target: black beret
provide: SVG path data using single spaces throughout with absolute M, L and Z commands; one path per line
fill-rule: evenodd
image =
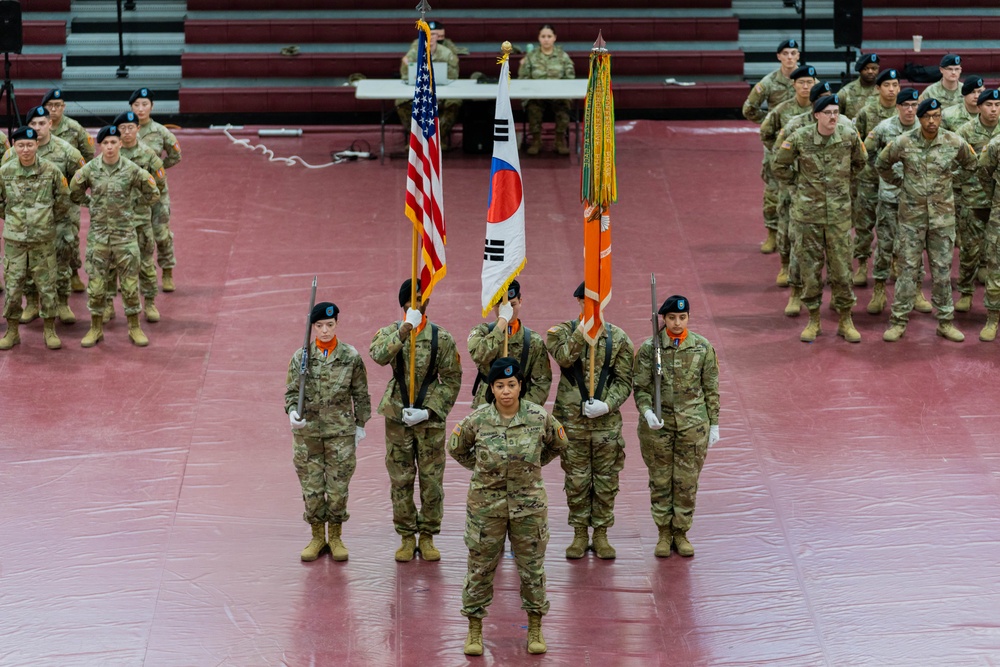
M 909 101 L 919 101 L 919 91 L 912 87 L 908 87 L 900 90 L 896 97 L 896 104 L 899 105 Z
M 947 54 L 940 60 L 940 67 L 957 66 L 961 64 L 961 57 L 956 54 Z
M 153 101 L 153 95 L 152 91 L 145 87 L 135 90 L 131 95 L 129 99 L 129 105 L 133 104 L 137 99 L 144 98 Z
M 36 131 L 30 127 L 22 126 L 13 131 L 10 137 L 10 142 L 12 145 L 19 140 L 32 140 L 37 141 L 38 137 Z
M 962 96 L 970 94 L 977 89 L 983 87 L 984 85 L 983 79 L 977 75 L 972 75 L 965 79 L 962 86 Z
M 813 103 L 813 112 L 816 113 L 820 112 L 828 106 L 833 105 L 839 105 L 839 95 L 828 95 L 826 96 L 820 97 Z
M 43 106 L 49 102 L 53 100 L 62 100 L 62 93 L 61 89 L 56 88 L 48 91 L 42 98 L 41 103 Z
M 880 72 L 876 79 L 876 85 L 880 85 L 885 82 L 891 80 L 897 80 L 898 82 L 899 77 L 897 69 L 887 69 Z
M 690 309 L 689 300 L 682 296 L 678 295 L 674 295 L 667 298 L 663 303 L 658 311 L 658 314 L 663 315 L 671 313 L 689 313 Z
M 866 66 L 870 64 L 877 64 L 881 61 L 879 57 L 876 53 L 862 54 L 855 63 L 855 71 L 859 72 Z
M 783 41 L 779 44 L 775 53 L 779 53 L 786 49 L 798 49 L 799 47 L 797 40 L 793 39 L 788 39 Z
M 444 29 L 445 26 L 442 22 L 434 20 L 429 20 L 431 21 L 427 21 L 428 26 L 430 30 Z
M 940 108 L 940 104 L 938 100 L 933 98 L 929 98 L 924 100 L 918 105 L 916 114 L 918 118 L 921 117 L 931 110 Z
M 816 71 L 814 67 L 810 65 L 800 65 L 790 74 L 790 79 L 795 80 L 807 77 L 816 78 Z
M 811 103 L 816 101 L 818 97 L 825 93 L 832 94 L 831 88 L 829 82 L 822 82 L 814 85 L 810 90 L 809 99 Z
M 411 289 L 412 283 L 411 279 L 406 279 L 401 285 L 399 289 L 399 303 L 400 307 L 404 307 L 406 303 L 411 300 Z M 417 281 L 417 292 L 420 293 L 421 287 L 419 278 Z
M 97 134 L 96 141 L 99 145 L 106 137 L 111 136 L 116 137 L 120 139 L 120 134 L 116 125 L 108 125 L 101 128 Z
M 574 292 L 573 294 L 574 298 L 580 299 L 585 298 L 585 282 L 581 282 Z
M 31 120 L 37 117 L 49 117 L 50 115 L 49 111 L 43 106 L 37 106 L 30 109 L 25 116 L 24 123 L 26 125 L 30 124 Z
M 115 127 L 129 123 L 138 125 L 138 119 L 135 113 L 129 110 L 121 113 L 115 117 L 112 123 Z
M 977 101 L 977 105 L 981 105 L 985 102 L 991 100 L 1000 100 L 1000 90 L 994 89 L 985 90 L 978 96 Z
M 508 300 L 521 297 L 521 292 L 519 283 L 516 279 L 511 281 L 510 285 L 508 286 L 507 295 Z
M 497 379 L 514 377 L 521 381 L 523 380 L 520 366 L 518 361 L 511 357 L 502 357 L 495 360 L 491 366 L 487 378 L 488 385 L 492 385 Z
M 310 314 L 310 324 L 314 324 L 318 321 L 328 319 L 338 319 L 339 309 L 333 302 L 321 302 L 314 306 Z

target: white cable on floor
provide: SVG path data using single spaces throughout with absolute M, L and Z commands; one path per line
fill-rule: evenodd
M 313 165 L 306 162 L 300 157 L 296 155 L 289 157 L 277 157 L 273 151 L 262 144 L 253 145 L 246 139 L 237 139 L 231 135 L 229 131 L 233 126 L 228 124 L 221 128 L 226 136 L 235 144 L 243 146 L 253 151 L 260 151 L 267 157 L 269 162 L 278 162 L 286 164 L 288 166 L 293 166 L 298 163 L 309 169 L 320 169 L 344 162 L 350 161 L 343 159 L 319 165 Z

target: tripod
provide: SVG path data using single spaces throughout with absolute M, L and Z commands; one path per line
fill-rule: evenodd
M 4 80 L 0 92 L 0 99 L 6 94 L 7 102 L 6 106 L 8 119 L 8 138 L 12 133 L 13 129 L 20 124 L 20 113 L 17 107 L 16 98 L 12 81 L 10 75 L 10 52 L 4 52 Z

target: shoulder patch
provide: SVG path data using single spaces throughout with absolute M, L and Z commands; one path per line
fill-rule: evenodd
M 62 178 L 62 183 L 63 187 L 68 187 L 68 182 L 64 175 Z
M 566 440 L 566 434 L 563 426 L 560 425 L 557 432 L 558 433 L 558 437 L 563 440 Z
M 548 333 L 556 333 L 558 330 L 558 325 L 557 325 L 547 329 Z
M 86 163 L 86 161 L 81 157 L 79 161 L 79 164 L 81 167 L 85 165 Z
M 875 137 L 875 131 L 873 128 L 868 134 L 865 140 L 870 139 Z
M 151 176 L 150 176 L 147 181 L 151 186 L 156 187 L 156 184 L 154 178 Z
M 87 141 L 88 145 L 92 146 L 94 145 L 94 141 L 93 137 L 88 134 L 87 135 Z
M 174 143 L 171 147 L 175 152 L 180 153 L 181 151 L 181 147 L 180 149 L 179 143 Z
M 759 83 L 755 85 L 754 90 L 759 94 L 763 94 L 763 89 L 760 84 L 761 83 Z
M 791 142 L 786 140 L 787 141 L 782 142 L 781 146 L 779 147 L 782 149 L 791 149 L 792 145 Z
M 461 424 L 456 424 L 452 432 L 454 436 L 458 437 L 460 436 L 462 431 L 461 426 Z
M 164 176 L 164 170 L 161 168 L 156 171 L 156 176 L 162 179 Z

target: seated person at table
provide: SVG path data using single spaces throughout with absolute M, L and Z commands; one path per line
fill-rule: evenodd
M 451 99 L 452 100 L 439 100 L 438 111 L 441 136 L 440 141 L 442 150 L 450 150 L 450 131 L 458 117 L 463 101 Z M 448 79 L 457 79 L 459 75 L 459 64 L 457 55 L 451 50 L 438 42 L 437 31 L 431 28 L 430 35 L 431 63 L 443 62 L 448 64 Z M 411 125 L 412 107 L 412 99 L 398 99 L 396 103 L 396 109 L 405 132 L 409 133 Z M 407 81 L 409 73 L 409 64 L 417 62 L 417 52 L 418 44 L 414 42 L 401 63 L 400 71 L 403 79 Z

